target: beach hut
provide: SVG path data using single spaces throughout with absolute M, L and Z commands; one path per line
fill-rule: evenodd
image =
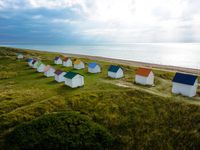
M 34 60 L 32 63 L 32 68 L 35 68 L 36 70 L 37 66 L 37 65 L 39 61 L 38 60 Z
M 34 59 L 30 58 L 27 60 L 29 66 L 32 67 L 32 63 Z
M 153 85 L 154 83 L 154 74 L 151 69 L 145 68 L 139 68 L 136 72 L 135 78 L 135 82 L 139 84 L 146 85 Z
M 173 82 L 172 89 L 172 93 L 179 94 L 181 94 L 185 96 L 192 97 L 196 95 L 196 93 L 198 86 L 198 77 L 194 75 L 187 74 L 181 73 L 176 73 L 176 74 L 173 79 L 172 82 Z
M 65 79 L 65 84 L 70 87 L 73 88 L 79 87 L 84 85 L 84 77 L 81 75 L 77 73 L 73 72 L 68 72 L 64 75 Z
M 122 78 L 124 76 L 123 69 L 121 67 L 117 66 L 111 65 L 108 70 L 108 76 L 112 78 Z
M 74 61 L 74 68 L 77 69 L 81 69 L 85 68 L 85 66 L 83 62 L 81 60 L 77 59 Z
M 49 65 L 47 65 L 44 70 L 44 75 L 47 77 L 51 77 L 55 75 L 54 71 L 55 73 L 55 69 Z
M 58 82 L 64 82 L 65 80 L 64 75 L 67 73 L 60 70 L 56 70 L 55 73 L 55 80 Z
M 46 66 L 40 61 L 37 63 L 37 72 L 44 72 L 44 70 Z
M 91 62 L 93 63 L 89 63 L 88 66 L 88 72 L 93 73 L 97 73 L 101 72 L 101 68 L 100 65 L 95 62 Z
M 54 63 L 57 64 L 62 64 L 62 60 L 61 57 L 57 56 L 56 58 L 55 56 Z
M 67 67 L 71 67 L 72 65 L 72 60 L 70 58 L 66 57 L 63 59 L 63 66 Z
M 17 59 L 23 59 L 24 57 L 22 53 L 17 53 Z

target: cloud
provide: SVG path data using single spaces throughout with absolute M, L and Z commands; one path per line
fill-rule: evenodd
M 28 0 L 31 7 L 36 8 L 45 8 L 52 9 L 61 8 L 65 8 L 70 7 L 80 2 L 78 1 L 80 0 Z
M 31 9 L 38 8 L 55 9 L 66 8 L 68 8 L 78 4 L 80 4 L 82 3 L 81 0 L 0 0 L 0 8 L 3 9 L 11 8 L 14 9 L 28 9 L 33 8 Z M 22 6 L 24 7 L 21 7 Z
M 4 20 L 5 22 L 4 26 L 9 25 L 14 25 L 19 26 L 17 20 L 15 23 L 15 18 L 20 19 L 21 23 L 26 23 L 26 27 L 31 29 L 32 33 L 37 33 L 37 30 L 41 31 L 46 29 L 48 27 L 49 32 L 57 31 L 61 34 L 63 30 L 62 38 L 64 37 L 64 33 L 68 33 L 65 38 L 69 39 L 76 36 L 78 41 L 80 37 L 87 39 L 108 39 L 109 41 L 118 42 L 120 41 L 125 42 L 175 42 L 200 41 L 200 8 L 199 10 L 200 0 L 123 0 L 0 0 L 0 18 Z M 30 23 L 27 24 L 27 19 Z
M 52 23 L 61 24 L 76 24 L 80 22 L 78 21 L 76 21 L 68 19 L 55 19 L 51 20 Z
M 33 18 L 31 19 L 37 19 L 35 20 L 40 19 L 44 17 L 41 15 L 35 15 L 31 17 Z

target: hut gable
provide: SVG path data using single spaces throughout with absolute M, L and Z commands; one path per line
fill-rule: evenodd
M 95 62 L 92 62 L 88 64 L 88 72 L 93 73 L 100 73 L 101 72 L 101 68 L 100 65 Z
M 79 59 L 75 59 L 74 64 L 74 68 L 77 69 L 81 69 L 85 68 L 85 67 L 84 63 L 80 60 Z
M 55 75 L 54 71 L 55 73 L 55 69 L 49 65 L 47 65 L 44 69 L 44 75 L 48 77 L 51 77 Z
M 57 64 L 62 64 L 62 60 L 61 57 L 57 56 L 54 58 L 54 63 Z
M 70 87 L 73 88 L 79 87 L 84 85 L 84 77 L 81 75 L 77 73 L 69 71 L 70 72 L 68 72 L 64 75 L 65 79 L 65 84 Z
M 176 74 L 173 79 L 172 81 L 177 83 L 189 85 L 194 85 L 196 80 L 197 80 L 197 76 L 193 75 L 180 73 L 176 73 Z
M 122 67 L 111 65 L 108 70 L 110 72 L 114 72 L 115 73 Z
M 191 97 L 195 96 L 197 91 L 198 85 L 198 77 L 194 75 L 187 74 L 181 73 L 176 73 L 176 74 L 173 79 L 172 82 L 173 82 L 172 89 L 172 93 L 179 94 L 181 94 L 185 96 Z
M 145 68 L 138 68 L 137 72 L 136 70 L 135 81 L 136 83 L 144 85 L 154 85 L 154 75 L 151 69 Z
M 124 75 L 122 68 L 118 66 L 111 65 L 108 70 L 108 76 L 112 78 L 117 78 L 115 79 L 119 78 L 122 78 Z

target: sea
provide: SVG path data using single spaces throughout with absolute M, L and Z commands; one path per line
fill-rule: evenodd
M 95 56 L 101 56 L 103 57 L 119 59 L 136 61 L 157 64 L 175 66 L 183 67 L 187 68 L 200 69 L 200 43 L 132 43 L 130 44 L 104 44 L 82 45 L 5 45 L 7 46 L 21 48 L 31 49 L 44 51 L 65 53 L 78 54 L 79 54 Z

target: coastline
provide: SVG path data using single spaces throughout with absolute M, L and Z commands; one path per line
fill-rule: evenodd
M 111 63 L 126 65 L 134 67 L 145 67 L 157 69 L 165 71 L 175 72 L 177 71 L 187 73 L 189 73 L 200 76 L 200 69 L 189 68 L 176 66 L 165 65 L 150 63 L 137 61 L 127 60 L 113 58 L 98 56 L 86 55 L 80 54 L 64 53 L 60 53 L 61 55 L 65 56 L 81 58 L 85 58 L 87 59 L 99 61 L 103 61 Z M 60 52 L 54 52 L 46 50 L 44 51 L 39 50 L 35 49 L 17 48 L 15 49 L 24 50 L 28 50 L 40 52 L 47 52 L 54 53 L 58 53 Z M 16 48 L 14 47 L 0 46 L 1 47 L 12 48 Z
M 174 72 L 178 71 L 187 73 L 191 73 L 196 75 L 200 75 L 200 69 L 187 68 L 185 67 L 163 65 L 150 63 L 135 61 L 119 59 L 103 57 L 99 56 L 94 56 L 78 54 L 62 53 L 60 53 L 64 56 L 75 57 L 79 58 L 83 58 L 99 61 L 105 61 L 107 62 L 120 64 L 125 65 L 136 67 L 146 67 L 153 68 L 161 70 Z

